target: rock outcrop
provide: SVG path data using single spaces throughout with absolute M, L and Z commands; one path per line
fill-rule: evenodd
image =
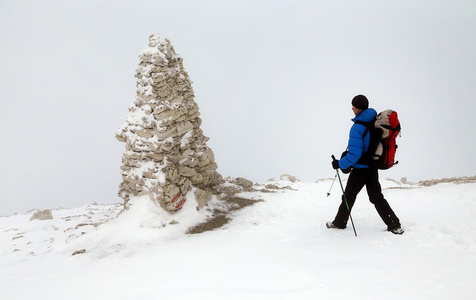
M 161 38 L 159 34 L 154 34 L 149 37 L 149 44 L 139 56 L 140 60 L 135 76 L 137 80 L 137 94 L 130 106 L 127 120 L 119 129 L 115 135 L 118 140 L 126 143 L 126 149 L 123 155 L 121 171 L 123 180 L 119 187 L 119 196 L 125 200 L 124 204 L 127 209 L 131 197 L 147 194 L 168 212 L 173 212 L 181 208 L 186 200 L 185 195 L 194 187 L 199 207 L 206 205 L 206 203 L 218 189 L 223 180 L 222 176 L 216 171 L 217 167 L 213 152 L 206 144 L 208 140 L 200 129 L 201 121 L 199 109 L 194 100 L 194 94 L 191 81 L 183 66 L 183 60 L 175 51 L 169 40 Z
M 44 210 L 41 210 L 36 212 L 30 217 L 30 221 L 35 220 L 49 220 L 53 219 L 52 211 L 48 209 Z

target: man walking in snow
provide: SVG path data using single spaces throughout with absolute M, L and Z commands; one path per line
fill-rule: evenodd
M 377 114 L 373 108 L 369 108 L 369 103 L 367 98 L 363 95 L 356 95 L 352 101 L 352 109 L 355 115 L 354 123 L 350 131 L 348 146 L 348 150 L 340 160 L 335 160 L 331 163 L 334 169 L 351 170 L 344 193 L 341 204 L 334 221 L 325 223 L 328 228 L 345 229 L 349 218 L 350 212 L 354 204 L 358 194 L 365 185 L 370 202 L 374 204 L 379 215 L 387 226 L 387 230 L 395 234 L 404 234 L 399 220 L 382 194 L 378 176 L 378 169 L 364 164 L 359 161 L 362 155 L 368 151 L 370 140 L 370 132 L 364 135 L 367 127 L 359 122 L 369 123 L 373 121 Z M 345 199 L 349 207 L 346 206 Z

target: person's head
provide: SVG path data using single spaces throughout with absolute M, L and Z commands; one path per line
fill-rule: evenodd
M 352 109 L 355 115 L 356 115 L 369 107 L 369 102 L 367 98 L 363 95 L 356 95 L 352 100 Z

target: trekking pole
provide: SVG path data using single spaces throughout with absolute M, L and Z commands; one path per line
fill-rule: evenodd
M 339 181 L 343 194 L 344 201 L 346 205 L 347 209 L 349 213 L 349 215 L 354 232 L 354 233 L 357 238 L 357 235 L 353 220 L 350 212 L 350 208 L 346 199 L 346 198 L 343 186 L 339 173 L 338 169 L 336 169 L 336 174 L 339 179 Z M 336 159 L 333 154 L 332 156 L 331 156 L 333 160 L 337 160 Z
M 327 192 L 327 197 L 331 196 L 330 195 L 330 191 L 331 192 L 333 186 L 337 176 L 337 173 L 334 177 L 334 180 L 333 180 L 330 188 L 328 194 Z

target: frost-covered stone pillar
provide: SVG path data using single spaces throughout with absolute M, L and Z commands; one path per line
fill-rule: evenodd
M 213 152 L 206 144 L 209 139 L 202 134 L 199 109 L 194 100 L 192 83 L 183 67 L 183 60 L 175 51 L 169 40 L 161 38 L 158 33 L 149 36 L 149 44 L 139 56 L 140 62 L 136 71 L 137 85 L 137 94 L 130 106 L 127 120 L 119 129 L 115 135 L 118 140 L 126 143 L 126 149 L 123 155 L 121 171 L 123 180 L 119 187 L 119 196 L 124 199 L 126 209 L 132 197 L 147 194 L 168 212 L 173 212 L 181 208 L 186 200 L 185 195 L 194 187 L 196 197 L 200 207 L 206 204 L 222 182 L 222 176 L 218 173 Z

